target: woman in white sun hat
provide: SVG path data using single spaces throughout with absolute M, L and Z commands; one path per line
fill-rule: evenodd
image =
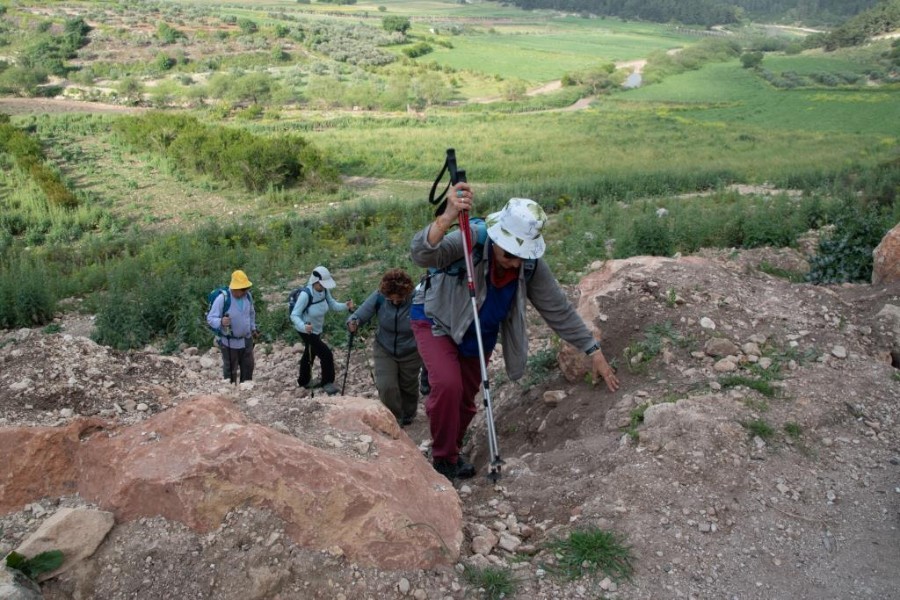
M 310 386 L 313 360 L 319 358 L 322 372 L 321 385 L 326 393 L 333 395 L 340 392 L 334 383 L 335 377 L 334 358 L 332 352 L 322 339 L 325 316 L 330 309 L 339 312 L 346 312 L 353 309 L 353 301 L 339 302 L 331 296 L 331 290 L 337 286 L 328 269 L 323 266 L 318 266 L 311 273 L 307 285 L 298 295 L 290 316 L 292 322 L 304 342 L 304 351 L 300 361 L 298 383 L 302 387 Z
M 460 211 L 473 208 L 473 194 L 469 185 L 461 181 L 448 191 L 446 211 L 413 237 L 411 248 L 412 259 L 419 266 L 444 270 L 431 273 L 418 289 L 411 312 L 412 327 L 432 388 L 425 405 L 432 437 L 432 456 L 435 469 L 450 479 L 472 477 L 476 469 L 459 455 L 468 425 L 478 411 L 474 400 L 481 383 L 480 363 L 471 298 L 464 271 L 461 277 L 452 265 L 464 256 L 464 240 L 459 230 L 445 235 L 448 229 L 457 222 Z M 501 341 L 507 375 L 513 380 L 523 377 L 528 351 L 525 304 L 526 298 L 552 329 L 563 339 L 591 357 L 593 377 L 603 379 L 610 391 L 616 392 L 619 381 L 589 329 L 568 300 L 544 259 L 545 243 L 541 232 L 548 219 L 544 211 L 534 200 L 513 197 L 501 210 L 488 216 L 484 224 L 470 223 L 475 250 L 472 257 L 484 257 L 475 263 L 475 285 L 483 348 L 487 361 L 497 342 Z

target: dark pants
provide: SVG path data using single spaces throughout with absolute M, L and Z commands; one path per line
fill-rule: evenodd
M 238 381 L 238 374 L 240 382 L 248 381 L 252 380 L 255 363 L 252 338 L 246 338 L 244 348 L 232 348 L 219 344 L 219 348 L 223 359 L 223 375 L 224 379 L 234 382 Z
M 373 345 L 374 371 L 375 381 L 381 402 L 390 410 L 399 421 L 414 418 L 418 409 L 419 387 L 419 377 L 422 361 L 418 353 L 414 351 L 402 357 L 395 357 L 375 341 Z
M 323 385 L 334 382 L 335 378 L 334 358 L 332 352 L 322 340 L 320 335 L 303 333 L 299 333 L 304 343 L 304 351 L 300 360 L 298 382 L 299 387 L 305 386 L 311 381 L 312 367 L 313 362 L 317 356 L 320 361 L 322 373 L 321 383 Z

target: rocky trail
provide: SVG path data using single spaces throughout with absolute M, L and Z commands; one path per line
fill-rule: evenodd
M 601 334 L 607 356 L 615 358 L 623 386 L 615 395 L 586 381 L 582 357 L 557 343 L 535 315 L 531 322 L 532 364 L 524 382 L 506 382 L 499 359 L 490 365 L 498 435 L 505 466 L 496 485 L 484 477 L 487 448 L 480 414 L 467 449 L 480 474 L 452 485 L 427 463 L 428 433 L 423 408 L 412 426 L 401 430 L 377 401 L 362 344 L 353 352 L 345 396 L 310 395 L 295 384 L 299 347 L 259 346 L 255 381 L 235 388 L 221 381 L 218 354 L 189 348 L 165 357 L 150 349 L 122 354 L 91 342 L 89 317 L 64 317 L 58 333 L 30 330 L 0 332 L 0 435 L 7 455 L 0 469 L 0 551 L 40 547 L 35 531 L 56 531 L 42 543 L 69 548 L 65 532 L 79 532 L 63 571 L 42 582 L 40 593 L 47 599 L 206 598 L 224 599 L 369 598 L 459 599 L 484 597 L 471 573 L 490 567 L 510 573 L 517 589 L 510 598 L 729 599 L 900 598 L 900 364 L 900 284 L 821 286 L 791 283 L 760 271 L 760 263 L 793 267 L 804 258 L 792 250 L 711 252 L 675 259 L 641 257 L 596 264 L 570 292 L 581 313 Z M 553 572 L 558 559 L 547 543 L 587 527 L 616 532 L 631 548 L 634 575 L 620 581 L 600 574 L 567 581 Z

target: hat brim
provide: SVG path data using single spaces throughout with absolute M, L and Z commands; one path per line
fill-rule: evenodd
M 516 236 L 501 226 L 501 211 L 490 214 L 486 219 L 486 223 L 490 224 L 487 230 L 488 235 L 492 241 L 506 251 L 520 258 L 528 260 L 541 258 L 546 250 L 545 242 L 541 234 L 532 239 L 523 239 Z
M 336 282 L 331 277 L 326 279 L 320 279 L 318 282 L 326 289 L 332 289 L 336 287 Z

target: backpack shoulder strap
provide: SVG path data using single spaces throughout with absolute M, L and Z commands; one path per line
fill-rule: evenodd
M 487 239 L 487 226 L 485 221 L 481 218 L 475 217 L 470 220 L 470 222 L 475 224 L 476 228 L 476 239 L 475 243 L 480 246 L 483 246 Z
M 526 282 L 530 281 L 536 271 L 538 259 L 526 259 L 523 264 L 524 264 L 524 278 Z
M 223 317 L 227 313 L 230 308 L 232 297 L 230 291 L 227 287 L 223 287 L 225 288 L 220 288 L 220 292 L 224 297 L 222 313 Z

